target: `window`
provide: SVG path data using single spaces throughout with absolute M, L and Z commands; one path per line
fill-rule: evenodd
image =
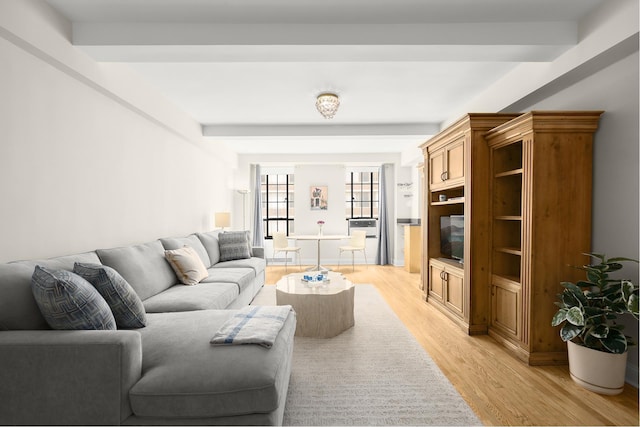
M 346 218 L 378 218 L 379 196 L 379 187 L 378 172 L 367 172 L 347 171 L 345 187 L 345 198 L 346 202 L 345 209 Z
M 265 239 L 271 239 L 273 231 L 283 231 L 288 235 L 294 231 L 294 174 L 280 173 L 282 174 L 269 174 L 261 175 L 261 183 L 262 215 L 264 226 Z

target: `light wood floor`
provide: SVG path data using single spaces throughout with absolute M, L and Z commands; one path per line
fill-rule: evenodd
M 356 265 L 354 273 L 349 267 L 342 266 L 340 271 L 354 283 L 373 283 L 398 316 L 432 358 L 485 425 L 565 425 L 569 426 L 592 425 L 639 425 L 638 390 L 626 384 L 623 394 L 616 396 L 602 396 L 578 387 L 570 378 L 567 366 L 529 367 L 515 358 L 488 336 L 468 336 L 437 310 L 421 299 L 422 292 L 418 287 L 420 274 L 410 274 L 401 268 L 390 266 L 370 266 Z M 273 284 L 286 273 L 283 266 L 267 266 L 266 284 Z M 288 273 L 297 272 L 297 267 L 289 267 Z

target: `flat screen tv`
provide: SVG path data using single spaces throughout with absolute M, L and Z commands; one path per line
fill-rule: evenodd
M 440 216 L 440 236 L 441 254 L 446 257 L 456 259 L 462 262 L 464 254 L 464 215 L 451 215 L 449 216 Z

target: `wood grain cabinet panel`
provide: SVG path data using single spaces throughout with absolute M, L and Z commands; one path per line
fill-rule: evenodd
M 551 320 L 556 310 L 556 295 L 562 291 L 561 281 L 578 281 L 584 274 L 571 266 L 583 265 L 587 260 L 582 254 L 591 250 L 592 145 L 593 135 L 597 128 L 601 111 L 534 111 L 522 115 L 491 130 L 485 136 L 490 149 L 491 184 L 490 188 L 491 230 L 491 318 L 488 333 L 514 352 L 522 360 L 532 365 L 555 364 L 566 363 L 566 344 L 560 339 L 558 328 L 551 327 Z
M 424 298 L 454 321 L 468 334 L 489 334 L 515 353 L 520 359 L 532 365 L 566 363 L 566 345 L 561 340 L 557 329 L 549 325 L 557 307 L 553 304 L 561 288 L 560 281 L 575 281 L 582 278 L 581 271 L 570 266 L 583 265 L 587 259 L 580 254 L 591 251 L 592 141 L 602 111 L 534 111 L 523 114 L 467 114 L 420 146 L 424 156 L 424 184 L 422 224 L 422 264 L 428 273 L 422 275 Z M 463 263 L 451 259 L 441 249 L 440 223 L 442 216 L 464 215 L 464 236 Z
M 487 334 L 491 309 L 489 271 L 491 243 L 489 236 L 490 223 L 489 210 L 489 149 L 484 136 L 487 131 L 518 116 L 517 114 L 467 114 L 422 145 L 424 160 L 424 184 L 422 224 L 422 247 L 423 265 L 427 266 L 429 273 L 422 276 L 424 297 L 428 303 L 432 304 L 455 322 L 468 334 Z M 464 215 L 464 235 L 463 262 L 451 259 L 449 255 L 441 251 L 440 221 L 442 216 Z

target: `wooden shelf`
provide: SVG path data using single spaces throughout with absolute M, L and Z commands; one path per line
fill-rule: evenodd
M 580 271 L 570 267 L 585 249 L 590 247 L 592 193 L 590 178 L 592 171 L 592 142 L 601 112 L 543 111 L 532 111 L 484 133 L 490 150 L 492 219 L 491 308 L 489 334 L 503 343 L 520 359 L 531 365 L 556 364 L 565 362 L 566 345 L 550 322 L 557 310 L 554 303 L 562 289 L 559 282 L 581 280 Z M 583 212 L 580 216 L 569 212 Z
M 495 174 L 495 178 L 507 177 L 509 176 L 522 175 L 523 173 L 523 169 L 521 168 L 517 169 L 516 169 L 503 172 Z
M 495 220 L 508 221 L 522 221 L 522 216 L 512 215 L 501 215 L 499 216 L 495 216 L 494 218 Z
M 493 274 L 492 277 L 492 282 L 495 284 L 507 285 L 516 286 L 521 286 L 520 280 L 519 277 L 514 276 L 502 275 Z
M 459 197 L 461 198 L 450 199 L 440 202 L 442 201 L 435 201 L 431 202 L 431 205 L 434 206 L 453 205 L 456 204 L 462 204 L 466 203 L 464 197 Z
M 496 247 L 495 250 L 499 252 L 515 255 L 520 256 L 522 255 L 522 252 L 520 248 L 516 247 Z
M 448 265 L 449 266 L 453 267 L 462 271 L 464 268 L 464 264 L 461 262 L 455 259 L 439 257 L 434 259 Z

